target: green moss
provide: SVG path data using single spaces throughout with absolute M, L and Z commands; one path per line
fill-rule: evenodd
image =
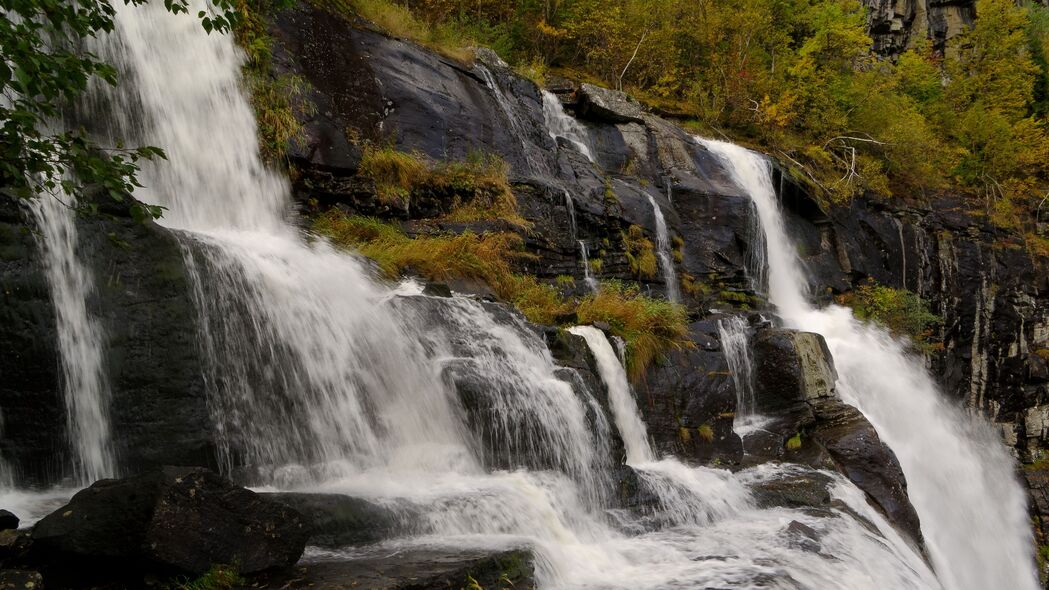
M 224 565 L 214 565 L 204 574 L 193 580 L 177 581 L 167 587 L 171 590 L 230 590 L 244 586 L 246 582 L 239 574 L 236 567 Z
M 800 449 L 802 446 L 802 438 L 801 433 L 794 434 L 794 436 L 787 440 L 785 445 L 787 450 L 791 450 L 791 451 Z

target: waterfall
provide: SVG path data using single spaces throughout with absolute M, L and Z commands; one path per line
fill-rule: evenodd
M 169 207 L 163 223 L 178 232 L 193 281 L 211 413 L 224 467 L 253 466 L 258 483 L 283 489 L 348 494 L 409 510 L 421 520 L 412 535 L 385 542 L 390 552 L 435 546 L 499 548 L 524 545 L 536 552 L 538 588 L 756 588 L 782 579 L 793 588 L 908 589 L 935 590 L 939 587 L 914 551 L 864 502 L 861 492 L 838 475 L 822 473 L 836 483 L 831 494 L 842 503 L 820 510 L 757 507 L 750 489 L 791 474 L 787 468 L 768 466 L 742 472 L 690 467 L 671 457 L 656 458 L 616 353 L 601 333 L 577 328 L 593 349 L 607 390 L 611 419 L 579 373 L 556 365 L 539 332 L 504 308 L 472 300 L 426 296 L 411 283 L 392 287 L 374 282 L 361 261 L 319 240 L 305 241 L 288 219 L 288 186 L 259 162 L 255 123 L 237 80 L 242 58 L 227 35 L 206 35 L 193 15 L 205 6 L 200 0 L 184 16 L 171 16 L 160 5 L 115 6 L 118 27 L 98 52 L 131 74 L 109 101 L 120 106 L 110 121 L 114 136 L 164 147 L 170 159 L 144 170 L 142 199 Z M 619 482 L 645 489 L 644 509 L 616 503 Z M 611 464 L 613 430 L 624 440 L 630 467 Z M 794 522 L 818 536 L 818 548 L 799 543 L 790 530 Z M 624 472 L 637 474 L 637 480 L 617 480 Z
M 592 275 L 592 270 L 590 265 L 588 248 L 586 244 L 583 240 L 579 240 L 578 242 L 584 275 L 584 281 L 591 292 L 597 292 L 599 286 L 597 281 Z
M 74 210 L 54 197 L 43 195 L 31 201 L 30 206 L 40 233 L 44 265 L 55 313 L 57 341 L 62 380 L 61 387 L 65 401 L 68 437 L 73 453 L 73 476 L 76 483 L 87 484 L 103 477 L 116 475 L 109 421 L 109 389 L 103 356 L 106 345 L 102 328 L 87 308 L 87 299 L 94 290 L 93 277 L 78 253 L 79 247 Z
M 733 316 L 717 321 L 722 350 L 726 359 L 736 392 L 736 408 L 733 424 L 734 432 L 743 437 L 761 427 L 766 421 L 760 416 L 756 415 L 756 405 L 753 387 L 753 365 L 748 333 L 749 327 L 745 319 L 738 316 Z
M 603 333 L 598 329 L 588 326 L 577 326 L 569 329 L 570 332 L 583 337 L 593 353 L 608 391 L 610 402 L 618 429 L 626 449 L 628 465 L 636 465 L 655 461 L 655 455 L 648 440 L 647 430 L 640 417 L 625 371 L 620 363 L 617 353 Z
M 653 210 L 657 233 L 657 257 L 664 277 L 667 299 L 672 302 L 681 302 L 680 289 L 673 263 L 670 240 L 667 226 L 664 216 L 658 204 L 651 195 L 647 195 Z
M 569 142 L 591 162 L 596 163 L 587 130 L 578 120 L 567 114 L 557 96 L 546 90 L 541 89 L 545 122 L 549 134 L 555 141 L 559 138 L 563 138 Z
M 839 374 L 838 390 L 844 400 L 861 410 L 898 457 L 906 475 L 910 498 L 921 519 L 923 535 L 939 578 L 947 590 L 974 590 L 990 588 L 1033 589 L 1038 588 L 1024 494 L 1012 470 L 1013 460 L 992 428 L 969 417 L 947 402 L 919 360 L 908 355 L 903 346 L 882 330 L 857 321 L 849 310 L 838 306 L 816 309 L 805 300 L 806 280 L 787 234 L 772 181 L 771 164 L 761 155 L 722 141 L 699 139 L 700 143 L 720 159 L 733 178 L 754 202 L 767 242 L 770 300 L 790 327 L 821 333 L 826 338 Z
M 572 240 L 577 240 L 577 224 L 574 200 L 571 194 L 567 189 L 564 192 L 565 205 L 569 216 L 570 236 Z

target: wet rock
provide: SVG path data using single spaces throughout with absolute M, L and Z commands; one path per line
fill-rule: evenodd
M 0 510 L 0 531 L 7 530 L 17 529 L 20 521 L 19 518 L 8 510 Z
M 339 547 L 374 543 L 410 532 L 413 514 L 407 507 L 398 510 L 357 498 L 338 494 L 284 493 L 260 493 L 263 498 L 289 506 L 302 515 L 311 532 L 309 544 L 313 546 Z
M 781 329 L 760 329 L 753 341 L 757 413 L 772 418 L 774 422 L 764 427 L 766 444 L 763 450 L 771 456 L 807 463 L 814 466 L 835 468 L 863 490 L 872 503 L 886 515 L 892 523 L 920 544 L 921 538 L 919 519 L 907 495 L 906 479 L 893 451 L 882 442 L 875 429 L 860 412 L 840 399 L 834 389 L 837 376 L 830 353 L 821 335 Z M 748 437 L 748 451 L 753 450 Z
M 578 112 L 581 117 L 599 121 L 615 123 L 643 123 L 643 112 L 640 104 L 634 99 L 625 93 L 588 84 L 582 84 L 578 92 L 579 98 Z
M 294 565 L 301 555 L 310 532 L 308 524 L 300 514 L 291 508 L 234 485 L 212 472 L 203 469 L 169 467 L 131 478 L 99 481 L 75 495 L 68 504 L 42 519 L 33 529 L 30 556 L 33 562 L 39 563 L 48 580 L 74 577 L 79 585 L 90 581 L 133 572 L 200 575 L 216 564 L 237 564 L 240 573 L 249 573 Z
M 830 506 L 832 499 L 829 488 L 834 484 L 834 480 L 826 474 L 818 471 L 802 468 L 798 468 L 776 478 L 762 481 L 754 485 L 750 488 L 759 507 L 764 508 L 774 507 L 795 508 L 817 508 Z
M 134 221 L 126 205 L 107 203 L 101 212 L 76 218 L 79 240 L 77 254 L 94 277 L 95 291 L 86 301 L 88 313 L 99 320 L 105 333 L 104 367 L 111 396 L 110 419 L 116 451 L 124 468 L 137 471 L 165 464 L 214 465 L 214 456 L 200 350 L 196 332 L 197 313 L 178 235 L 154 223 Z M 54 309 L 32 220 L 17 203 L 0 196 L 0 372 L 0 404 L 5 415 L 0 450 L 21 485 L 52 485 L 72 473 L 62 390 Z
M 671 352 L 661 363 L 650 369 L 644 382 L 635 386 L 639 397 L 638 404 L 651 438 L 660 452 L 704 462 L 735 464 L 742 460 L 743 450 L 741 440 L 732 429 L 736 406 L 736 392 L 724 354 L 718 344 L 717 317 L 693 323 L 690 327 L 691 340 L 701 344 L 692 349 Z
M 530 551 L 518 550 L 492 552 L 479 550 L 438 548 L 418 548 L 409 546 L 384 548 L 345 560 L 329 558 L 304 563 L 291 572 L 261 576 L 252 580 L 252 587 L 270 589 L 295 590 L 308 588 L 312 590 L 342 590 L 348 588 L 359 590 L 441 590 L 476 587 L 487 588 L 535 588 L 533 557 Z
M 804 551 L 815 553 L 819 553 L 822 547 L 818 533 L 811 527 L 795 520 L 790 522 L 784 530 L 784 534 L 792 545 Z

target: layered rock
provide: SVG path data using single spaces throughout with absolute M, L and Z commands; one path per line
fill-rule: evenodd
M 885 56 L 894 57 L 913 47 L 922 40 L 928 40 L 934 49 L 943 52 L 948 46 L 948 42 L 971 27 L 976 16 L 975 0 L 863 0 L 868 10 L 868 30 L 874 42 L 874 50 Z

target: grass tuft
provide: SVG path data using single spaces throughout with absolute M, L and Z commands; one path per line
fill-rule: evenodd
M 241 587 L 247 582 L 239 575 L 236 567 L 225 565 L 213 565 L 206 573 L 195 579 L 176 583 L 169 586 L 169 590 L 230 590 Z
M 363 151 L 358 170 L 360 175 L 375 182 L 377 196 L 382 203 L 405 205 L 410 197 L 411 190 L 429 176 L 429 167 L 417 154 L 400 151 L 391 147 L 383 147 L 367 146 Z
M 409 237 L 392 225 L 373 218 L 346 215 L 336 210 L 331 210 L 314 221 L 313 230 L 332 239 L 338 245 L 354 249 L 377 263 L 387 277 L 396 278 L 408 273 L 420 275 L 432 280 L 471 279 L 482 281 L 501 299 L 515 306 L 533 323 L 552 324 L 557 316 L 564 312 L 566 306 L 553 286 L 541 283 L 535 277 L 514 273 L 512 264 L 516 261 L 528 258 L 519 235 L 509 232 L 482 234 L 471 233 Z
M 658 262 L 655 252 L 654 244 L 644 235 L 644 231 L 639 225 L 631 225 L 626 232 L 622 233 L 624 248 L 632 273 L 638 277 L 651 278 L 656 276 L 658 269 Z
M 689 348 L 693 346 L 689 336 L 689 328 L 687 312 L 684 306 L 659 299 L 655 299 L 642 295 L 638 287 L 617 281 L 603 282 L 600 290 L 581 301 L 576 312 L 580 322 L 586 324 L 605 321 L 611 328 L 612 333 L 623 338 L 627 343 L 627 370 L 632 381 L 639 381 L 651 363 L 670 350 Z
M 439 25 L 433 26 L 415 16 L 408 8 L 390 0 L 311 0 L 316 5 L 348 18 L 359 17 L 371 22 L 388 35 L 413 41 L 445 56 L 465 64 L 473 62 L 476 42 L 464 33 L 461 28 L 449 25 Z

